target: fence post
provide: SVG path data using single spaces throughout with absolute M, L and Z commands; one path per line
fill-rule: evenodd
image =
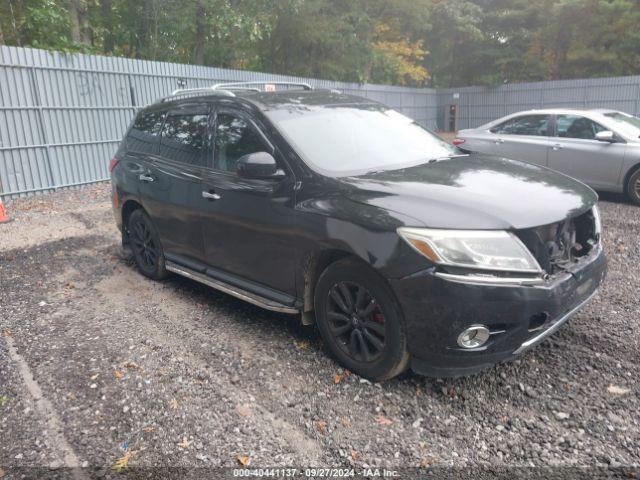
M 45 127 L 43 109 L 38 83 L 35 75 L 33 66 L 29 66 L 28 69 L 31 86 L 32 94 L 36 104 L 37 110 L 38 125 L 41 133 L 41 136 L 45 149 L 47 168 L 52 184 L 49 189 L 56 192 L 58 183 L 55 178 L 51 161 L 50 146 Z

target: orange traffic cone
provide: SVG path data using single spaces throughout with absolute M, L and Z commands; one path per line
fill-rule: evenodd
M 9 217 L 8 217 L 5 209 L 1 199 L 0 200 L 0 224 L 5 223 L 10 221 Z

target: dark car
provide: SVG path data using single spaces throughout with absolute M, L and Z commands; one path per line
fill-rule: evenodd
M 465 155 L 405 116 L 371 100 L 325 90 L 267 85 L 264 92 L 250 84 L 231 84 L 180 92 L 139 111 L 110 166 L 115 216 L 125 246 L 130 246 L 141 273 L 156 280 L 175 272 L 270 310 L 299 315 L 304 324 L 316 324 L 327 347 L 344 367 L 372 380 L 389 379 L 411 366 L 415 372 L 435 376 L 455 376 L 476 372 L 497 362 L 512 359 L 553 332 L 590 299 L 604 278 L 607 263 L 601 245 L 597 195 L 586 185 L 541 166 L 489 156 Z

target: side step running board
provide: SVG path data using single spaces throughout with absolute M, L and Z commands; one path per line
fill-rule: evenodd
M 268 310 L 284 313 L 293 314 L 300 314 L 299 309 L 276 302 L 231 285 L 170 261 L 166 261 L 166 268 L 167 270 L 191 279 L 238 298 L 252 304 Z

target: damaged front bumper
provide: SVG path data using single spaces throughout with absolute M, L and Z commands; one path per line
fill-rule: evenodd
M 402 306 L 407 329 L 408 347 L 412 357 L 412 368 L 418 373 L 430 376 L 447 377 L 471 374 L 489 367 L 497 362 L 510 360 L 539 343 L 555 332 L 593 296 L 606 275 L 606 257 L 601 247 L 565 271 L 550 278 L 500 278 L 483 276 L 444 274 L 431 269 L 390 282 Z M 477 348 L 466 349 L 459 346 L 456 340 L 459 334 L 471 325 L 485 325 L 490 331 L 489 341 Z

